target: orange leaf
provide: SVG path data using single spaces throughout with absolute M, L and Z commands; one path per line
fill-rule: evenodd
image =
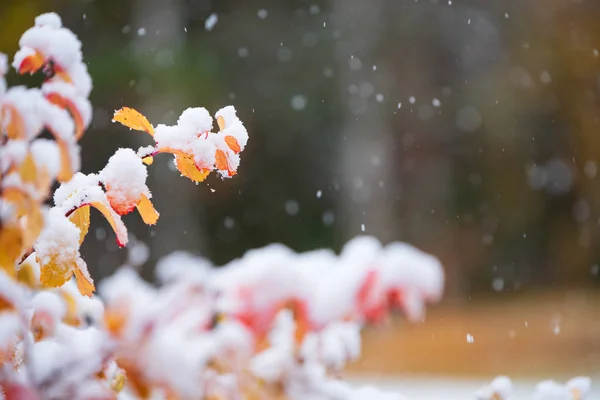
M 122 334 L 124 328 L 127 321 L 127 314 L 125 310 L 119 309 L 114 310 L 109 308 L 104 313 L 104 324 L 107 331 L 112 335 L 118 337 Z
M 136 130 L 140 131 L 144 131 L 154 137 L 154 129 L 145 116 L 140 113 L 136 110 L 128 107 L 124 107 L 116 111 L 112 120 L 114 122 L 118 122 L 127 127 Z
M 13 105 L 7 104 L 5 109 L 3 110 L 2 117 L 3 120 L 7 120 L 6 132 L 9 139 L 19 139 L 25 137 L 25 133 L 24 122 L 19 112 Z
M 148 225 L 155 225 L 159 217 L 159 213 L 155 210 L 153 205 L 151 201 L 144 195 L 142 195 L 140 200 L 137 205 L 138 211 L 144 222 Z
M 9 300 L 2 296 L 0 296 L 0 312 L 13 310 L 14 309 L 14 305 Z
M 68 109 L 74 121 L 76 130 L 76 140 L 80 139 L 84 132 L 85 128 L 83 118 L 79 110 L 73 102 L 57 93 L 48 93 L 45 98 L 52 103 L 64 109 Z M 67 74 L 66 78 L 67 77 L 71 81 Z
M 111 226 L 115 233 L 117 237 L 117 242 L 120 247 L 126 246 L 128 240 L 127 236 L 127 232 L 124 226 L 119 218 L 114 212 L 115 211 L 111 212 L 112 208 L 102 203 L 98 202 L 93 202 L 89 204 L 94 207 L 103 214 Z
M 82 259 L 73 271 L 75 277 L 77 286 L 80 293 L 85 296 L 91 297 L 95 289 L 93 281 L 88 272 L 87 267 Z
M 242 150 L 241 149 L 238 142 L 236 138 L 232 136 L 225 136 L 224 140 L 232 151 L 236 154 L 240 152 Z
M 84 205 L 76 210 L 68 217 L 71 222 L 80 229 L 80 235 L 79 244 L 81 245 L 85 237 L 88 232 L 90 221 L 90 205 Z
M 217 169 L 222 170 L 228 170 L 228 166 L 227 159 L 226 155 L 222 150 L 218 149 L 215 154 L 215 158 L 216 162 L 215 163 Z
M 15 262 L 21 253 L 23 245 L 23 237 L 20 229 L 15 226 L 2 226 L 0 229 L 0 269 L 4 269 L 9 275 L 14 276 L 15 272 Z
M 176 155 L 175 157 L 177 169 L 179 170 L 182 175 L 190 179 L 195 182 L 200 182 L 204 181 L 209 174 L 211 170 L 199 170 L 196 166 L 192 158 L 188 156 L 184 156 Z
M 28 73 L 32 74 L 39 70 L 43 66 L 45 62 L 45 58 L 40 52 L 36 50 L 34 54 L 28 56 L 23 59 L 18 69 L 19 74 L 23 74 Z
M 61 168 L 57 177 L 60 182 L 65 182 L 70 180 L 74 173 L 73 169 L 71 165 L 71 161 L 70 154 L 68 146 L 64 141 L 56 139 L 56 142 L 59 148 L 60 152 L 61 164 Z

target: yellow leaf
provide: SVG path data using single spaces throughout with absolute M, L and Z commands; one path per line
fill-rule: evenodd
M 90 223 L 90 205 L 84 205 L 76 210 L 68 217 L 71 222 L 80 229 L 80 235 L 79 244 L 81 245 L 88 231 Z
M 148 225 L 155 225 L 159 217 L 159 213 L 155 210 L 153 205 L 151 201 L 144 195 L 142 195 L 140 200 L 137 205 L 137 209 L 144 222 Z
M 117 237 L 117 242 L 120 247 L 126 246 L 128 240 L 127 236 L 127 232 L 123 226 L 118 226 L 117 223 L 116 218 L 118 218 L 118 215 L 114 215 L 111 211 L 112 209 L 108 206 L 102 203 L 98 202 L 93 202 L 89 204 L 94 207 L 102 213 L 109 223 L 114 231 Z
M 23 237 L 20 229 L 15 226 L 4 226 L 0 228 L 0 269 L 3 269 L 10 274 L 8 275 L 15 276 L 15 264 L 23 248 Z
M 8 104 L 4 110 L 2 110 L 2 119 L 4 123 L 7 123 L 6 128 L 6 132 L 9 139 L 18 139 L 25 138 L 25 133 L 24 123 L 23 119 L 20 114 L 14 106 Z
M 73 326 L 78 326 L 82 323 L 78 315 L 78 306 L 77 301 L 73 295 L 66 290 L 60 288 L 60 294 L 64 301 L 66 306 L 66 314 L 63 320 L 66 324 Z
M 95 289 L 93 281 L 88 272 L 87 267 L 81 259 L 77 266 L 74 270 L 74 274 L 76 281 L 77 286 L 80 293 L 85 296 L 91 297 Z
M 142 159 L 143 163 L 147 165 L 152 165 L 154 158 L 152 156 L 148 156 L 143 158 Z
M 115 112 L 112 122 L 118 122 L 127 127 L 136 130 L 140 131 L 144 131 L 154 137 L 154 129 L 145 116 L 136 110 L 132 108 L 127 107 L 123 107 Z
M 35 241 L 40 233 L 43 227 L 44 223 L 43 215 L 40 208 L 37 204 L 33 204 L 29 211 L 29 213 L 24 217 L 25 221 L 22 234 L 23 234 L 23 249 L 30 249 L 33 245 Z
M 111 383 L 111 388 L 114 392 L 118 393 L 122 391 L 126 383 L 126 377 L 124 371 L 120 370 L 115 374 L 115 375 Z
M 34 288 L 39 287 L 40 283 L 36 273 L 35 274 L 35 269 L 38 269 L 37 264 L 34 265 L 35 261 L 35 254 L 33 254 L 20 264 L 19 268 L 17 272 L 17 280 L 22 283 L 29 287 Z
M 71 261 L 72 262 L 57 264 L 54 259 L 44 265 L 43 265 L 38 258 L 38 263 L 40 263 L 40 283 L 49 287 L 59 287 L 65 284 L 70 278 L 76 266 L 75 260 Z
M 200 182 L 204 181 L 209 174 L 211 170 L 199 170 L 196 166 L 192 158 L 188 156 L 175 155 L 176 166 L 182 175 L 190 179 L 195 182 Z
M 225 127 L 225 121 L 223 117 L 222 116 L 218 116 L 220 117 L 217 117 L 217 123 L 219 127 L 220 131 L 224 129 Z
M 36 179 L 37 170 L 36 165 L 31 153 L 28 153 L 24 160 L 19 168 L 19 174 L 23 182 L 28 183 L 34 182 Z

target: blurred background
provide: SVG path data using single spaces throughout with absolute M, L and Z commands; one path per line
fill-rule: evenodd
M 143 274 L 151 280 L 155 260 L 175 250 L 193 251 L 220 265 L 240 256 L 248 249 L 279 241 L 298 251 L 325 247 L 337 249 L 357 234 L 372 234 L 385 243 L 403 239 L 439 257 L 445 266 L 448 280 L 444 302 L 432 309 L 424 325 L 408 326 L 400 318 L 366 333 L 364 358 L 350 370 L 356 374 L 431 374 L 491 378 L 496 374 L 554 377 L 600 372 L 600 181 L 600 2 L 593 0 L 140 0 L 100 1 L 6 0 L 0 1 L 0 50 L 12 56 L 18 48 L 18 39 L 39 13 L 55 10 L 79 37 L 93 82 L 94 122 L 82 140 L 83 173 L 99 171 L 117 148 L 150 145 L 148 137 L 110 122 L 114 110 L 126 105 L 138 109 L 154 123 L 172 124 L 188 106 L 203 106 L 212 111 L 233 103 L 251 136 L 235 179 L 223 180 L 214 175 L 198 187 L 178 175 L 169 156 L 158 157 L 150 169 L 149 186 L 162 219 L 150 229 L 134 213 L 124 218 L 133 235 L 151 249 Z M 108 224 L 96 214 L 82 251 L 95 277 L 105 276 L 127 260 L 127 251 L 118 249 Z M 11 71 L 8 80 L 14 84 L 30 82 Z

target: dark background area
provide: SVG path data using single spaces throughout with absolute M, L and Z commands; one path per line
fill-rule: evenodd
M 591 0 L 501 1 L 473 0 L 329 0 L 325 1 L 235 0 L 210 1 L 158 0 L 117 1 L 3 0 L 0 4 L 0 51 L 14 56 L 19 38 L 41 12 L 56 11 L 82 41 L 84 56 L 93 80 L 94 119 L 82 142 L 83 173 L 99 171 L 117 148 L 151 144 L 146 136 L 110 122 L 114 110 L 128 105 L 144 113 L 153 124 L 174 122 L 188 106 L 203 106 L 212 112 L 233 103 L 251 135 L 236 177 L 225 181 L 214 175 L 198 186 L 177 175 L 170 156 L 159 156 L 150 168 L 149 186 L 161 216 L 157 226 L 148 228 L 135 213 L 124 217 L 131 234 L 148 245 L 152 252 L 145 271 L 149 278 L 156 259 L 176 250 L 195 251 L 222 265 L 250 249 L 279 241 L 299 251 L 323 247 L 336 248 L 363 231 L 385 242 L 405 240 L 440 257 L 448 273 L 448 296 L 461 299 L 479 293 L 535 291 L 539 289 L 588 288 L 599 284 L 600 184 L 596 169 L 600 154 L 600 2 Z M 95 278 L 108 274 L 125 261 L 127 251 L 118 249 L 107 223 L 95 213 L 82 252 Z M 36 78 L 18 78 L 13 70 L 8 77 L 9 83 L 29 83 Z M 219 20 L 211 31 L 205 28 L 205 20 L 215 12 Z

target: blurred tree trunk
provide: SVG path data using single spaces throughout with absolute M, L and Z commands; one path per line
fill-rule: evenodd
M 168 63 L 183 46 L 185 30 L 185 6 L 183 0 L 135 0 L 134 5 L 132 27 L 134 31 L 140 28 L 146 30 L 144 35 L 138 34 L 133 45 L 135 53 L 145 55 L 138 58 L 138 85 L 144 84 L 153 95 L 145 97 L 155 101 L 145 100 L 142 91 L 140 94 L 142 99 L 137 106 L 156 125 L 160 123 L 174 123 L 179 115 L 188 105 L 184 105 L 165 84 L 169 80 L 156 76 L 157 66 L 147 62 L 162 63 L 164 74 L 170 73 Z M 156 158 L 153 166 L 149 167 L 148 185 L 153 193 L 153 201 L 161 215 L 158 222 L 159 226 L 149 240 L 152 258 L 156 259 L 177 250 L 194 250 L 199 251 L 203 249 L 203 231 L 198 221 L 198 206 L 196 187 L 188 179 L 180 178 L 178 172 L 174 172 L 171 157 L 165 156 Z M 140 137 L 140 146 L 147 145 L 148 141 Z M 161 190 L 167 180 L 169 191 Z
M 384 113 L 381 102 L 386 100 L 375 85 L 373 66 L 378 57 L 376 53 L 384 31 L 381 26 L 384 0 L 374 0 L 369 2 L 342 0 L 333 0 L 333 8 L 334 32 L 340 32 L 340 38 L 335 48 L 338 65 L 337 76 L 342 104 L 342 127 L 339 136 L 340 140 L 338 166 L 340 177 L 340 209 L 343 217 L 340 223 L 341 234 L 344 241 L 360 233 L 364 229 L 365 233 L 377 235 L 381 240 L 389 240 L 394 237 L 397 230 L 394 222 L 392 209 L 394 202 L 393 194 L 385 187 L 393 179 L 398 179 L 393 158 L 393 141 L 391 136 L 389 118 L 392 113 Z M 386 81 L 380 77 L 386 74 L 386 65 L 376 65 L 378 80 Z

